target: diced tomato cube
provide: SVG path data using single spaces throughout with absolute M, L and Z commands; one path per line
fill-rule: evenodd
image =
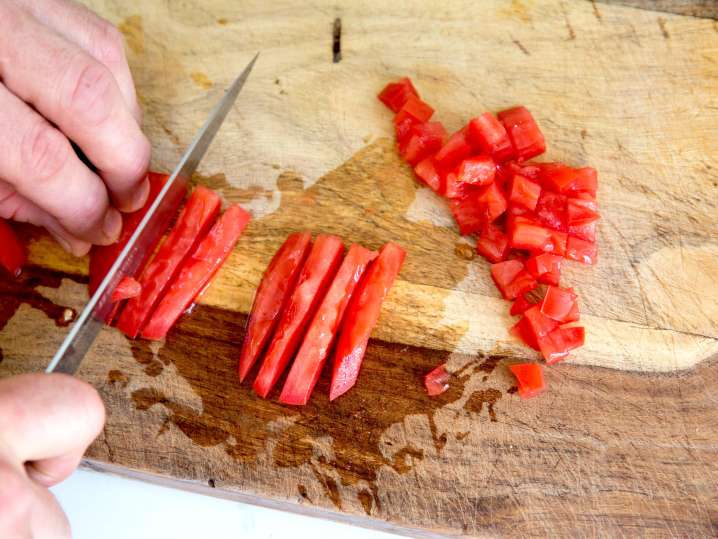
M 537 304 L 523 312 L 528 321 L 534 336 L 538 339 L 546 335 L 555 329 L 559 325 L 558 322 L 544 315 L 541 311 L 541 304 Z
M 513 147 L 505 128 L 491 113 L 486 112 L 478 117 L 473 119 L 469 122 L 467 134 L 469 141 L 474 147 L 479 149 L 484 153 L 491 155 L 496 162 L 503 162 L 513 157 Z
M 535 280 L 524 268 L 523 263 L 519 260 L 513 259 L 491 265 L 491 275 L 497 287 L 505 299 L 511 300 L 535 288 L 537 284 Z
M 483 187 L 479 194 L 478 199 L 481 205 L 487 223 L 493 222 L 505 212 L 507 208 L 507 204 L 506 197 L 495 183 L 492 183 L 484 187 Z
M 597 221 L 593 220 L 588 222 L 581 222 L 573 224 L 569 224 L 568 231 L 570 235 L 592 243 L 596 243 L 596 235 Z
M 566 250 L 566 257 L 580 262 L 585 264 L 592 265 L 596 263 L 598 251 L 596 244 L 579 238 L 574 236 L 570 236 L 567 241 Z
M 481 231 L 484 223 L 483 212 L 483 206 L 478 198 L 478 193 L 471 192 L 465 196 L 460 198 L 454 198 L 449 200 L 449 206 L 452 213 L 462 235 L 467 235 L 477 233 Z
M 441 194 L 443 190 L 441 177 L 438 169 L 437 168 L 433 157 L 427 157 L 418 163 L 414 169 L 416 175 L 428 186 L 437 193 Z
M 525 294 L 524 294 L 517 297 L 513 303 L 510 309 L 510 315 L 514 316 L 521 315 L 527 310 L 536 304 L 528 299 Z
M 141 284 L 135 278 L 126 276 L 120 281 L 111 295 L 111 300 L 116 303 L 128 299 L 139 296 L 142 290 Z
M 494 181 L 496 169 L 496 165 L 493 159 L 488 156 L 476 156 L 462 161 L 457 170 L 456 174 L 458 181 L 469 185 L 480 186 L 488 185 Z
M 510 244 L 512 248 L 528 250 L 532 252 L 543 251 L 553 251 L 553 246 L 551 232 L 550 230 L 528 219 L 521 216 L 517 216 L 512 219 L 512 224 L 509 231 Z
M 567 244 L 568 237 L 568 233 L 555 230 L 550 230 L 550 247 L 545 250 L 559 255 L 565 256 Z
M 562 327 L 556 328 L 547 334 L 537 338 L 540 350 L 547 364 L 553 364 L 565 359 L 570 351 L 583 345 L 585 341 L 585 331 L 583 327 Z
M 414 124 L 411 128 L 408 141 L 401 153 L 403 158 L 413 166 L 423 159 L 439 150 L 442 146 L 447 135 L 446 131 L 440 122 L 427 122 L 425 123 Z
M 541 193 L 541 187 L 538 183 L 534 182 L 523 176 L 516 174 L 511 181 L 509 195 L 509 200 L 512 204 L 534 211 L 538 202 L 539 197 Z
M 449 382 L 451 375 L 446 369 L 446 364 L 441 364 L 430 372 L 425 375 L 424 382 L 427 392 L 429 396 L 436 396 L 443 393 L 449 389 Z
M 508 250 L 508 238 L 499 228 L 492 224 L 487 224 L 482 230 L 477 242 L 477 252 L 491 262 L 496 263 L 505 260 Z
M 465 132 L 462 130 L 453 134 L 435 156 L 435 159 L 439 167 L 446 170 L 452 170 L 464 159 L 470 155 L 472 150 L 466 139 Z
M 398 114 L 395 118 L 395 129 L 396 137 L 399 148 L 399 152 L 403 153 L 411 137 L 412 128 L 420 122 L 410 115 L 402 113 L 400 118 Z
M 575 322 L 580 320 L 580 312 L 578 304 L 578 297 L 574 302 L 574 303 L 571 309 L 562 322 L 566 323 Z
M 0 267 L 5 268 L 9 274 L 15 277 L 19 276 L 27 260 L 27 250 L 24 244 L 18 238 L 10 224 L 3 219 L 0 219 Z
M 520 161 L 526 160 L 536 156 L 544 152 L 546 148 L 545 139 L 533 117 L 529 111 L 523 106 L 518 106 L 498 113 L 498 118 L 504 126 L 511 141 L 516 159 Z
M 416 96 L 410 95 L 394 119 L 395 125 L 408 116 L 419 122 L 426 122 L 430 119 L 434 112 L 433 108 Z
M 539 350 L 539 346 L 535 336 L 527 318 L 523 317 L 514 325 L 510 328 L 509 333 L 531 348 L 538 351 Z
M 400 79 L 396 82 L 387 84 L 384 88 L 378 95 L 378 99 L 383 103 L 396 114 L 402 108 L 410 96 L 419 97 L 418 93 L 409 78 L 405 77 Z
M 593 200 L 588 200 L 580 198 L 567 198 L 567 221 L 569 225 L 577 223 L 583 223 L 597 220 L 600 217 L 597 210 L 597 203 Z
M 594 168 L 587 167 L 576 169 L 567 166 L 560 163 L 551 163 L 542 166 L 541 176 L 545 186 L 558 193 L 573 195 L 580 192 L 588 194 L 595 197 L 597 186 L 597 174 Z
M 597 172 L 593 167 L 584 167 L 577 170 L 576 178 L 574 183 L 571 187 L 570 191 L 575 192 L 581 192 L 589 194 L 595 197 L 596 195 L 598 185 Z
M 563 256 L 550 253 L 541 253 L 531 256 L 526 262 L 526 268 L 539 282 L 551 285 L 558 285 L 561 271 L 561 265 L 563 260 Z
M 563 195 L 542 189 L 535 208 L 536 219 L 543 225 L 555 230 L 566 231 L 567 227 L 566 209 L 567 197 Z
M 568 289 L 555 286 L 548 286 L 543 300 L 540 305 L 540 309 L 541 313 L 558 322 L 566 322 L 566 317 L 568 316 L 576 302 L 577 297 L 574 291 L 568 287 Z
M 530 363 L 526 364 L 520 364 L 510 365 L 509 368 L 516 378 L 518 385 L 518 392 L 520 397 L 526 399 L 536 396 L 544 390 L 546 386 L 541 366 L 536 363 Z

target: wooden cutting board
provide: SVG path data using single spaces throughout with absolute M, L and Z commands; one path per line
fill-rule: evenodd
M 252 211 L 255 217 L 230 259 L 192 314 L 184 318 L 163 345 L 129 341 L 113 329 L 104 330 L 78 374 L 98 388 L 108 408 L 107 426 L 87 454 L 87 466 L 217 495 L 414 535 L 521 536 L 710 536 L 718 533 L 718 361 L 718 173 L 718 28 L 712 3 L 663 1 L 654 5 L 694 16 L 583 1 L 384 2 L 320 3 L 202 1 L 160 2 L 93 0 L 90 5 L 121 28 L 145 113 L 145 128 L 154 145 L 154 169 L 170 170 L 221 92 L 258 49 L 262 54 L 234 110 L 202 165 L 199 180 Z M 516 397 L 506 364 L 537 357 L 507 335 L 511 320 L 489 277 L 488 266 L 458 234 L 444 203 L 416 183 L 393 149 L 391 115 L 374 97 L 387 81 L 408 74 L 448 128 L 457 129 L 472 115 L 521 103 L 532 109 L 550 144 L 545 159 L 597 167 L 600 179 L 600 258 L 596 267 L 569 266 L 564 281 L 579 290 L 588 343 L 571 360 L 546 370 L 549 392 L 529 402 Z M 407 262 L 382 311 L 357 387 L 330 406 L 324 379 L 308 407 L 292 408 L 256 398 L 234 375 L 251 297 L 271 256 L 289 231 L 331 232 L 373 248 L 393 239 L 408 249 Z M 66 333 L 61 326 L 86 301 L 86 261 L 67 257 L 43 235 L 25 228 L 32 261 L 20 283 L 0 280 L 0 376 L 42 369 Z M 432 400 L 422 389 L 422 375 L 445 360 L 455 373 L 450 391 Z M 341 20 L 340 56 L 336 54 L 336 19 Z M 652 2 L 622 2 L 646 8 Z

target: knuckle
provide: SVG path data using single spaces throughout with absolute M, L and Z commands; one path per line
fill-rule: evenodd
M 114 26 L 106 21 L 102 20 L 97 23 L 95 34 L 92 39 L 94 45 L 92 45 L 94 54 L 100 61 L 107 65 L 114 65 L 125 61 L 124 44 L 124 39 L 120 31 Z
M 44 181 L 52 179 L 63 169 L 72 152 L 69 142 L 62 134 L 43 121 L 36 121 L 22 137 L 20 150 L 22 163 L 22 169 L 26 171 L 31 181 Z
M 102 224 L 101 222 L 107 210 L 108 200 L 107 194 L 103 185 L 99 182 L 94 182 L 92 186 L 88 188 L 84 191 L 74 212 L 74 218 L 78 224 L 77 226 L 87 229 L 94 229 L 98 224 Z
M 97 125 L 107 120 L 111 114 L 114 106 L 113 99 L 113 90 L 114 80 L 110 71 L 101 63 L 83 55 L 78 55 L 74 61 L 75 65 L 68 72 L 76 74 L 70 77 L 70 81 L 67 85 L 65 101 L 68 109 L 83 122 L 90 125 Z
M 139 137 L 131 144 L 131 148 L 126 155 L 126 172 L 127 177 L 138 181 L 144 177 L 148 169 L 151 155 L 151 146 L 147 138 L 140 133 Z

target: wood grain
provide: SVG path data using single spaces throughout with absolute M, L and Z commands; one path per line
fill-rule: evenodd
M 664 12 L 682 15 L 705 18 L 718 19 L 718 4 L 712 0 L 596 0 L 600 3 L 623 5 L 656 12 Z
M 430 2 L 311 4 L 300 10 L 288 2 L 238 4 L 221 1 L 169 3 L 99 0 L 90 4 L 123 30 L 154 150 L 154 168 L 169 170 L 221 91 L 257 49 L 262 51 L 259 63 L 196 178 L 252 211 L 255 217 L 228 262 L 193 313 L 183 319 L 164 344 L 130 343 L 115 330 L 105 329 L 79 373 L 101 391 L 108 408 L 108 426 L 87 454 L 92 466 L 211 490 L 215 494 L 399 530 L 409 534 L 556 536 L 596 535 L 709 536 L 717 533 L 718 414 L 713 396 L 718 370 L 718 228 L 716 221 L 718 133 L 718 36 L 713 21 L 588 2 L 533 1 L 454 3 L 437 8 Z M 549 394 L 526 403 L 513 394 L 506 363 L 536 357 L 509 337 L 507 308 L 489 280 L 487 266 L 457 232 L 443 202 L 418 186 L 392 146 L 390 114 L 373 97 L 388 78 L 409 74 L 449 128 L 458 128 L 472 115 L 522 102 L 534 111 L 550 143 L 546 158 L 598 168 L 603 219 L 598 227 L 602 253 L 596 268 L 569 266 L 565 281 L 578 289 L 589 342 L 568 363 L 548 370 Z M 308 407 L 296 409 L 257 399 L 233 375 L 245 317 L 265 265 L 288 232 L 302 229 L 334 233 L 374 248 L 391 239 L 408 248 L 407 262 L 383 309 L 357 388 L 330 407 L 324 379 Z M 0 280 L 0 376 L 42 368 L 67 331 L 55 325 L 85 301 L 86 262 L 66 256 L 44 236 L 27 229 L 31 266 L 20 283 Z M 430 400 L 421 389 L 421 375 L 444 360 L 455 374 L 450 392 Z M 334 20 L 341 19 L 341 61 L 334 63 Z

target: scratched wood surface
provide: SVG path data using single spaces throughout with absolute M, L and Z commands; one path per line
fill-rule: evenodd
M 713 19 L 676 15 L 665 1 L 661 12 L 598 2 L 456 2 L 439 8 L 415 2 L 292 5 L 219 1 L 151 3 L 98 0 L 90 4 L 122 29 L 145 114 L 145 128 L 154 144 L 154 168 L 170 169 L 221 91 L 258 49 L 263 55 L 196 179 L 249 209 L 256 216 L 228 262 L 192 314 L 184 318 L 165 343 L 130 342 L 111 328 L 103 332 L 78 374 L 100 390 L 108 409 L 107 427 L 86 456 L 93 467 L 235 498 L 415 535 L 592 535 L 711 536 L 718 532 L 718 418 L 713 391 L 718 381 L 718 227 L 716 223 L 718 132 L 718 34 Z M 408 73 L 448 127 L 459 128 L 471 115 L 523 102 L 534 112 L 550 143 L 546 158 L 596 166 L 600 175 L 600 261 L 594 268 L 570 266 L 565 281 L 579 290 L 588 337 L 586 346 L 567 363 L 547 370 L 550 393 L 526 403 L 514 395 L 506 364 L 535 356 L 508 336 L 510 317 L 489 279 L 487 265 L 458 234 L 443 203 L 415 183 L 392 149 L 390 115 L 373 97 L 386 80 Z M 408 248 L 407 264 L 384 306 L 357 388 L 330 406 L 324 379 L 309 406 L 299 409 L 257 399 L 233 375 L 252 294 L 270 257 L 289 231 L 304 229 L 334 233 L 374 248 L 391 239 Z M 65 256 L 42 234 L 23 228 L 31 247 L 31 265 L 19 283 L 0 279 L 0 376 L 41 368 L 64 336 L 63 317 L 85 301 L 87 262 Z M 421 375 L 444 360 L 455 373 L 450 391 L 434 400 L 422 393 Z M 334 63 L 333 26 L 341 18 L 341 60 Z

